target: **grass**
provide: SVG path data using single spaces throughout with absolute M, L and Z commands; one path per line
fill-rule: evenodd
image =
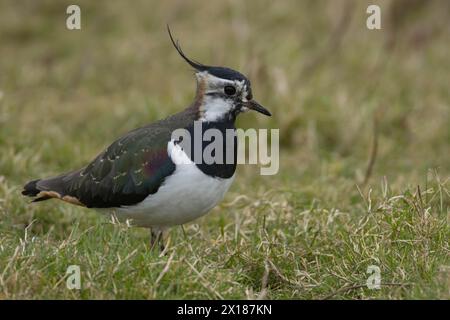
M 0 299 L 102 299 L 106 298 L 177 299 L 265 298 L 270 299 L 450 299 L 449 248 L 450 109 L 448 43 L 448 1 L 415 1 L 412 5 L 399 1 L 375 1 L 382 6 L 382 31 L 370 31 L 365 28 L 367 2 L 335 1 L 283 1 L 274 6 L 265 1 L 169 3 L 140 1 L 129 7 L 125 2 L 80 2 L 82 13 L 82 31 L 65 30 L 65 1 L 1 2 L 0 7 L 0 240 Z M 238 120 L 239 127 L 280 128 L 280 172 L 274 176 L 260 176 L 258 166 L 241 166 L 225 201 L 204 218 L 170 231 L 168 250 L 163 256 L 149 250 L 147 231 L 118 224 L 88 210 L 54 201 L 31 205 L 19 193 L 24 182 L 33 178 L 49 176 L 84 165 L 114 138 L 138 126 L 166 116 L 186 106 L 192 99 L 195 84 L 191 73 L 170 45 L 165 29 L 167 21 L 189 55 L 201 62 L 235 67 L 251 77 L 255 97 L 274 113 L 271 119 L 248 114 Z M 66 271 L 69 265 L 80 265 L 82 290 L 66 289 Z M 381 290 L 371 290 L 365 286 L 371 264 L 381 268 Z

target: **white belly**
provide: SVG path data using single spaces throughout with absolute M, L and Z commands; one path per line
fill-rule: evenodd
M 169 142 L 168 151 L 172 161 L 176 164 L 176 168 L 172 175 L 166 178 L 164 182 L 155 194 L 150 195 L 141 202 L 136 205 L 123 207 L 114 209 L 113 213 L 118 219 L 123 221 L 129 219 L 133 225 L 145 227 L 164 227 L 183 224 L 193 220 L 205 214 L 221 201 L 229 188 L 234 178 L 234 174 L 231 178 L 226 179 L 210 177 L 202 172 L 187 156 L 178 145 Z

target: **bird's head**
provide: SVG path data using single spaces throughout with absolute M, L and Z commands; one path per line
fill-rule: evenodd
M 246 111 L 253 110 L 268 116 L 272 116 L 270 112 L 253 99 L 251 84 L 248 78 L 239 72 L 227 67 L 210 66 L 204 65 L 188 58 L 182 50 L 178 42 L 173 39 L 170 29 L 168 28 L 169 36 L 175 48 L 184 60 L 195 69 L 197 81 L 197 91 L 196 104 L 199 109 L 200 119 L 204 121 L 234 121 L 238 114 Z

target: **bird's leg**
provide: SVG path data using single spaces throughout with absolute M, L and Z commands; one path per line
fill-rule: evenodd
M 151 228 L 150 231 L 150 238 L 151 250 L 153 250 L 157 247 L 155 246 L 159 246 L 159 249 L 161 252 L 165 250 L 163 235 L 163 230 L 158 228 Z

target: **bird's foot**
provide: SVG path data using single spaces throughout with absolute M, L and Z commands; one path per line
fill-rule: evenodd
M 150 231 L 150 247 L 152 251 L 157 249 L 158 248 L 161 253 L 164 252 L 165 248 L 164 239 L 164 230 L 157 228 L 151 228 Z

